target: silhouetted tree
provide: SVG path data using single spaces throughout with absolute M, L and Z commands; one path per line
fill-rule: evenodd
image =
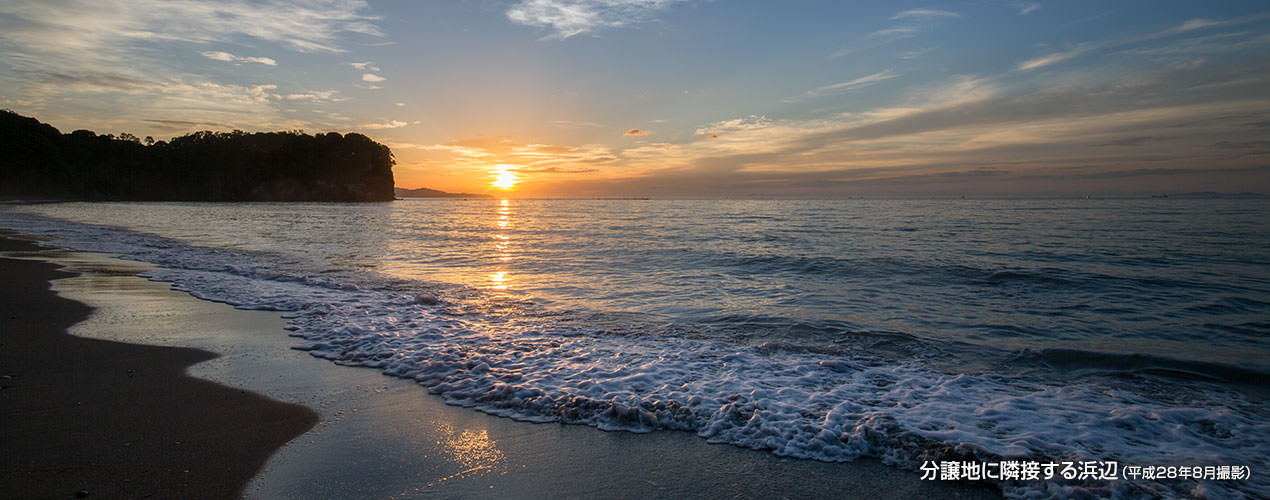
M 199 131 L 164 142 L 147 137 L 144 144 L 132 134 L 124 133 L 118 138 L 81 129 L 64 135 L 51 126 L 6 110 L 0 112 L 0 195 L 9 196 L 105 200 L 304 201 L 385 201 L 393 199 L 392 151 L 361 134 L 328 133 L 311 136 L 297 131 L 260 133 Z

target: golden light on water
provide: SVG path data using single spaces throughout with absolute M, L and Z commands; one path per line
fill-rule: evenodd
M 495 178 L 491 183 L 492 186 L 503 190 L 511 190 L 518 181 L 518 177 L 514 170 L 517 167 L 514 165 L 500 164 L 491 169 L 490 174 Z
M 490 283 L 490 288 L 496 290 L 507 290 L 510 279 L 507 272 L 503 271 L 500 271 L 489 275 Z
M 492 236 L 494 243 L 494 247 L 498 260 L 504 264 L 508 263 L 512 260 L 511 235 L 511 209 L 509 200 L 503 198 L 497 207 L 497 217 L 496 222 L 498 229 Z M 489 275 L 489 289 L 508 291 L 511 279 L 505 268 Z
M 501 201 L 501 205 L 498 211 L 499 215 L 497 223 L 500 229 L 506 229 L 510 224 L 510 215 L 509 200 L 503 199 Z
M 486 474 L 505 468 L 506 455 L 497 447 L 497 442 L 490 438 L 485 429 L 455 429 L 451 424 L 437 423 L 437 431 L 441 436 L 436 443 L 441 447 L 447 460 L 462 470 L 458 472 L 435 480 L 427 484 L 427 487 L 434 487 L 454 479 Z
M 511 260 L 510 251 L 509 237 L 500 234 L 495 236 L 500 240 L 495 243 L 496 250 L 499 255 L 499 260 L 503 262 L 508 262 Z

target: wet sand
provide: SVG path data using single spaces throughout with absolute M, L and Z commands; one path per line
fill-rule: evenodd
M 322 415 L 318 425 L 277 452 L 243 492 L 248 499 L 359 498 L 1000 498 L 996 489 L 981 485 L 921 481 L 916 473 L 895 469 L 872 459 L 840 464 L 780 458 L 764 452 L 708 443 L 689 432 L 628 433 L 599 431 L 590 427 L 519 422 L 449 405 L 410 381 L 387 377 L 372 369 L 340 366 L 289 348 L 298 341 L 287 336 L 279 313 L 243 311 L 169 290 L 168 285 L 133 276 L 149 267 L 96 254 L 47 251 L 41 258 L 54 260 L 81 275 L 55 282 L 54 289 L 63 296 L 97 308 L 93 317 L 70 328 L 73 334 L 97 339 L 197 348 L 221 355 L 189 368 L 190 375 L 253 391 L 274 399 L 303 404 Z
M 184 375 L 187 366 L 214 358 L 214 354 L 201 350 L 135 345 L 71 336 L 65 330 L 90 316 L 90 307 L 61 297 L 49 290 L 49 280 L 71 276 L 53 264 L 28 260 L 0 259 L 0 325 L 0 498 L 235 498 L 275 450 L 317 423 L 317 415 L 303 406 L 282 403 L 245 391 Z M 32 250 L 29 243 L 0 239 L 0 251 Z

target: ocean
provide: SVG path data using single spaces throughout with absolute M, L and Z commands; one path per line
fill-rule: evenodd
M 706 439 L 803 459 L 844 462 L 867 455 L 913 471 L 933 461 L 1114 461 L 1124 466 L 1237 466 L 1251 470 L 1251 479 L 1204 479 L 1007 481 L 998 484 L 1009 497 L 1270 497 L 1270 225 L 1266 200 L 524 200 L 409 199 L 375 204 L 165 203 L 66 203 L 0 206 L 0 227 L 49 238 L 51 245 L 114 254 L 160 266 L 145 275 L 193 295 L 245 309 L 281 311 L 299 348 L 321 358 L 413 380 L 452 404 L 524 421 L 582 424 L 613 431 L 684 430 Z

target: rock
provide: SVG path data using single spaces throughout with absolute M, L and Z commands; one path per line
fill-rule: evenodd
M 426 292 L 418 295 L 416 299 L 417 302 L 424 305 L 434 305 L 438 303 L 439 299 L 434 295 Z

